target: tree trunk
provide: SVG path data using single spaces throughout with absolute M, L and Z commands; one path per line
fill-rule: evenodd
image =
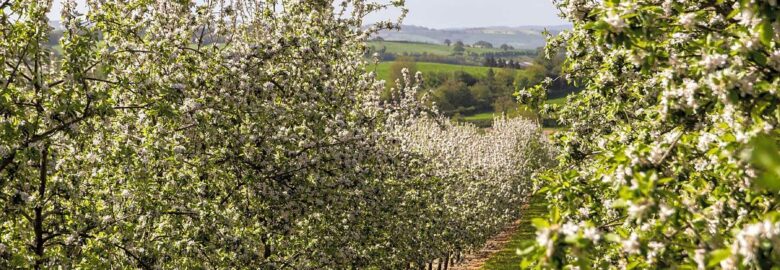
M 446 256 L 446 258 L 444 260 L 444 270 L 448 270 L 449 266 L 449 263 L 450 255 L 449 252 Z
M 34 209 L 34 227 L 35 241 L 34 250 L 37 257 L 36 259 L 34 268 L 37 270 L 41 269 L 44 260 L 45 244 L 43 228 L 44 219 L 43 212 L 43 204 L 45 196 L 47 179 L 48 155 L 48 145 L 45 145 L 41 151 L 40 172 L 39 180 L 40 182 L 38 188 L 37 205 Z

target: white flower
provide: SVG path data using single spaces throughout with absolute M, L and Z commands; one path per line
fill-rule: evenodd
M 780 69 L 780 50 L 777 50 L 771 53 L 769 60 L 769 63 L 775 67 L 776 68 Z
M 28 203 L 32 200 L 30 195 L 29 194 L 25 192 L 17 191 L 17 195 L 20 197 L 23 202 Z
M 537 231 L 537 235 L 536 240 L 539 245 L 544 246 L 548 245 L 551 240 L 550 237 L 551 231 L 548 229 L 546 228 L 539 231 Z
M 697 264 L 697 268 L 700 270 L 706 269 L 705 259 L 706 254 L 706 250 L 702 249 L 698 249 L 696 250 L 695 251 L 694 260 Z
M 720 262 L 720 264 L 721 268 L 724 270 L 733 270 L 738 269 L 738 264 L 736 259 L 732 256 Z
M 77 240 L 77 238 L 78 236 L 74 234 L 70 234 L 65 240 L 65 244 L 67 245 L 71 245 L 75 243 Z
M 546 249 L 546 254 L 548 257 L 553 255 L 554 249 L 552 238 L 553 231 L 548 228 L 546 228 L 539 231 L 537 231 L 537 235 L 536 240 L 538 244 Z
M 715 68 L 721 67 L 727 63 L 728 57 L 727 55 L 721 54 L 712 54 L 705 56 L 702 60 L 701 64 L 710 70 L 717 69 Z
M 564 234 L 568 236 L 571 235 L 576 235 L 579 230 L 579 226 L 571 222 L 568 222 L 562 226 L 561 231 Z
M 662 160 L 663 159 L 666 152 L 667 151 L 663 148 L 662 148 L 660 144 L 656 144 L 651 148 L 650 155 L 650 160 L 651 160 L 653 164 L 659 164 Z
M 579 215 L 586 218 L 589 217 L 590 213 L 590 211 L 589 209 L 585 207 L 582 207 L 578 209 Z
M 6 252 L 7 250 L 7 246 L 1 243 L 0 244 L 0 254 L 2 254 Z
M 647 260 L 651 262 L 655 262 L 656 261 L 656 257 L 665 250 L 665 245 L 662 243 L 653 241 L 649 243 L 648 244 L 649 251 L 647 255 Z
M 628 213 L 630 217 L 638 219 L 641 219 L 648 208 L 648 204 L 635 204 L 634 202 L 630 201 L 628 203 Z
M 665 0 L 662 4 L 662 6 L 664 10 L 666 16 L 670 16 L 673 12 L 673 5 L 675 1 L 676 0 Z
M 625 20 L 618 14 L 614 12 L 609 12 L 606 18 L 605 17 L 605 22 L 611 26 L 616 32 L 622 32 L 625 27 L 627 27 L 627 24 Z
M 709 145 L 718 140 L 717 136 L 711 133 L 710 133 L 704 132 L 706 133 L 702 133 L 699 137 L 699 140 L 697 144 L 697 149 L 700 151 L 705 152 L 709 150 Z
M 123 189 L 121 193 L 121 196 L 125 198 L 129 198 L 132 194 L 128 189 Z
M 679 20 L 681 25 L 682 25 L 687 28 L 692 28 L 696 23 L 696 14 L 694 13 L 688 13 L 681 15 Z
M 638 237 L 636 233 L 632 233 L 630 237 L 627 239 L 621 242 L 623 250 L 627 253 L 632 254 L 638 254 L 640 251 L 640 244 L 638 240 Z
M 600 238 L 601 240 L 601 235 L 598 229 L 594 227 L 589 227 L 583 230 L 583 237 L 587 239 L 589 239 L 595 243 L 599 242 Z

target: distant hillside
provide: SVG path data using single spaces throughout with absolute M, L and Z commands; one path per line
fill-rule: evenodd
M 378 36 L 386 40 L 397 41 L 407 41 L 431 43 L 442 44 L 448 39 L 454 42 L 460 40 L 467 44 L 473 44 L 480 41 L 486 41 L 491 43 L 495 46 L 506 44 L 519 49 L 532 49 L 544 46 L 546 42 L 542 32 L 546 29 L 555 34 L 569 28 L 569 26 L 532 26 L 510 27 L 492 27 L 460 29 L 433 29 L 422 27 L 404 25 L 400 31 L 381 31 Z
M 444 56 L 453 54 L 453 47 L 444 45 L 440 43 L 428 43 L 405 41 L 369 41 L 368 44 L 376 49 L 385 48 L 386 52 L 401 55 L 405 53 L 410 54 L 420 54 L 425 53 L 435 55 L 440 55 Z M 518 54 L 529 55 L 535 54 L 536 50 L 503 50 L 499 48 L 489 48 L 467 47 L 464 48 L 466 53 L 484 54 L 489 53 L 508 53 L 513 52 Z

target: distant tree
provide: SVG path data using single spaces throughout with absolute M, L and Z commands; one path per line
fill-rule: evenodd
M 517 109 L 518 105 L 517 103 L 512 97 L 508 96 L 502 96 L 495 100 L 493 104 L 493 109 L 496 114 L 507 113 Z
M 380 36 L 377 36 L 373 38 L 373 41 L 384 41 L 385 39 Z
M 390 73 L 388 82 L 388 86 L 395 87 L 396 85 L 396 81 L 403 81 L 403 69 L 409 69 L 409 74 L 413 76 L 417 71 L 417 67 L 416 63 L 412 58 L 406 57 L 399 57 L 391 64 L 390 69 Z M 390 93 L 390 89 L 386 89 L 382 97 L 386 100 L 391 98 Z M 409 78 L 410 82 L 414 84 L 414 78 Z
M 496 59 L 493 57 L 486 57 L 484 61 L 483 62 L 483 66 L 488 67 L 495 67 L 496 65 Z
M 461 41 L 457 41 L 454 46 L 453 51 L 455 55 L 463 55 L 463 54 L 465 51 L 465 46 L 463 42 Z
M 475 103 L 469 87 L 467 84 L 455 78 L 451 78 L 432 92 L 432 101 L 436 102 L 440 110 L 447 115 L 452 115 L 459 112 L 464 112 L 473 111 Z
M 491 67 L 487 72 L 484 81 L 487 83 L 494 83 L 495 81 L 495 73 L 493 69 Z
M 514 47 L 511 46 L 506 44 L 502 44 L 500 48 L 505 51 L 514 50 Z
M 493 44 L 489 42 L 485 41 L 479 41 L 474 44 L 474 47 L 485 48 L 493 48 Z
M 445 39 L 444 44 L 448 46 L 451 46 L 452 45 L 452 41 L 449 39 Z
M 395 83 L 395 81 L 403 78 L 403 69 L 408 69 L 410 74 L 414 75 L 417 71 L 417 67 L 416 63 L 412 58 L 406 57 L 399 57 L 391 64 L 390 69 L 390 76 L 389 78 L 392 83 Z
M 469 88 L 470 93 L 474 102 L 471 106 L 472 106 L 478 111 L 486 111 L 490 109 L 493 96 L 492 90 L 490 85 L 487 82 L 483 81 L 477 83 Z
M 464 83 L 468 86 L 471 86 L 479 82 L 479 79 L 468 73 L 463 71 L 456 71 L 451 78 L 460 81 Z

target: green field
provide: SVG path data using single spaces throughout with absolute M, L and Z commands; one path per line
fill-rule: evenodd
M 453 47 L 440 44 L 405 42 L 379 41 L 369 41 L 368 45 L 377 49 L 386 48 L 386 53 L 399 54 L 407 53 L 412 54 L 421 54 L 425 53 L 435 55 L 448 56 L 453 54 Z M 465 47 L 466 52 L 471 52 L 479 54 L 494 52 L 503 52 L 503 50 L 495 48 L 492 49 L 482 48 Z
M 548 101 L 545 103 L 549 104 L 562 105 L 566 102 L 567 98 L 568 97 L 561 97 L 559 98 L 546 100 Z
M 495 112 L 487 112 L 485 113 L 481 113 L 464 117 L 463 119 L 466 121 L 480 121 L 493 120 Z
M 417 70 L 424 74 L 433 72 L 446 73 L 451 73 L 459 71 L 465 72 L 477 77 L 484 77 L 491 68 L 487 67 L 458 65 L 424 62 L 417 62 L 416 64 Z M 389 80 L 392 62 L 382 62 L 375 66 L 371 66 L 367 67 L 367 70 L 372 71 L 376 71 L 378 79 Z
M 462 118 L 464 121 L 473 123 L 479 126 L 483 126 L 487 123 L 492 123 L 492 119 L 497 115 L 493 112 L 485 112 L 472 115 L 467 115 Z M 530 111 L 523 105 L 519 105 L 520 110 L 514 113 L 508 115 L 510 118 L 518 116 L 523 116 L 532 119 L 536 117 L 534 113 Z M 549 104 L 563 105 L 567 99 L 565 96 L 560 98 L 552 99 L 547 101 L 548 105 Z
M 520 265 L 522 261 L 522 257 L 517 254 L 517 250 L 524 248 L 535 241 L 536 234 L 536 230 L 531 223 L 532 218 L 540 218 L 544 217 L 547 211 L 546 206 L 546 202 L 543 197 L 539 195 L 535 195 L 531 200 L 528 208 L 524 210 L 521 219 L 521 223 L 509 243 L 499 252 L 495 254 L 487 261 L 483 267 L 486 270 L 499 270 L 520 269 Z

